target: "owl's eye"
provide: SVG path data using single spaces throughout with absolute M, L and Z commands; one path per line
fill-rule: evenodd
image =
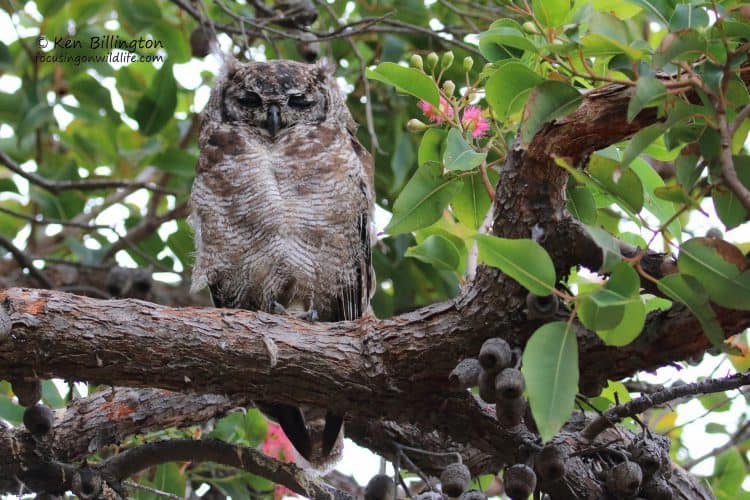
M 308 100 L 304 95 L 300 94 L 290 95 L 288 101 L 289 106 L 294 108 L 303 109 L 311 107 L 314 103 L 314 101 Z
M 246 93 L 242 96 L 238 98 L 238 102 L 245 107 L 252 107 L 250 108 L 259 107 L 262 103 L 260 96 L 256 93 L 251 91 Z

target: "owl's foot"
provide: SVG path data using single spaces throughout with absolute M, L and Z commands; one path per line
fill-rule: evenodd
M 301 319 L 303 319 L 307 321 L 312 322 L 318 321 L 319 317 L 317 310 L 315 308 L 311 307 L 307 312 L 302 315 Z
M 270 311 L 272 314 L 283 315 L 287 314 L 285 307 L 275 300 L 272 300 L 270 304 Z

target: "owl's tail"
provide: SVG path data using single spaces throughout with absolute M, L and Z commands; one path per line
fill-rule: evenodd
M 312 421 L 307 421 L 300 408 L 291 405 L 275 403 L 256 402 L 257 406 L 265 413 L 278 422 L 285 434 L 301 457 L 314 468 L 320 470 L 325 469 L 335 464 L 341 451 L 341 432 L 344 420 L 342 416 L 336 415 L 330 412 L 326 412 L 323 425 L 322 419 L 312 417 Z

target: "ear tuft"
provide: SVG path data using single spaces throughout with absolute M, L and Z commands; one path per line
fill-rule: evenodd
M 329 59 L 325 57 L 318 60 L 315 64 L 316 68 L 318 69 L 318 73 L 322 81 L 323 80 L 333 76 L 335 72 L 336 68 L 335 64 Z
M 222 53 L 221 55 L 222 65 L 219 74 L 221 78 L 228 81 L 233 77 L 240 65 L 239 61 L 235 58 L 233 54 L 229 53 Z

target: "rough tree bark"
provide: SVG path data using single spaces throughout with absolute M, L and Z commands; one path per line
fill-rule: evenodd
M 393 440 L 430 449 L 459 449 L 474 472 L 496 472 L 500 465 L 519 462 L 539 441 L 525 428 L 501 429 L 491 408 L 449 384 L 447 375 L 461 358 L 476 355 L 483 340 L 494 335 L 504 337 L 512 346 L 522 348 L 540 322 L 527 320 L 524 310 L 526 290 L 497 270 L 482 267 L 475 280 L 458 298 L 386 320 L 365 319 L 334 324 L 303 322 L 290 318 L 246 311 L 166 307 L 139 300 L 100 300 L 59 292 L 14 288 L 0 292 L 0 323 L 9 327 L 0 332 L 0 379 L 59 377 L 112 385 L 164 389 L 184 393 L 169 395 L 189 408 L 203 408 L 195 417 L 164 416 L 154 401 L 166 394 L 151 390 L 132 391 L 129 405 L 126 389 L 117 389 L 106 405 L 106 393 L 92 395 L 89 403 L 76 402 L 74 411 L 59 424 L 51 446 L 57 460 L 73 460 L 135 432 L 171 425 L 189 425 L 254 398 L 289 403 L 314 403 L 348 415 L 350 436 L 385 456 L 393 456 Z M 629 123 L 625 118 L 631 89 L 613 85 L 590 93 L 576 112 L 547 126 L 527 145 L 516 144 L 510 153 L 496 193 L 493 233 L 502 237 L 529 238 L 533 229 L 552 257 L 560 277 L 578 264 L 597 270 L 602 256 L 565 209 L 564 189 L 568 174 L 554 164 L 554 156 L 563 156 L 576 165 L 594 151 L 625 138 L 657 119 L 648 108 Z M 649 315 L 641 337 L 626 348 L 608 348 L 594 334 L 576 326 L 580 355 L 581 387 L 598 385 L 607 379 L 618 379 L 695 355 L 710 346 L 698 323 L 685 308 L 679 306 Z M 14 457 L 0 466 L 0 490 L 9 491 L 30 461 L 38 460 L 23 432 L 0 428 L 0 457 Z M 602 491 L 591 463 L 577 460 L 552 498 L 600 498 Z M 709 498 L 694 478 L 677 469 L 670 480 L 676 498 Z M 718 317 L 727 336 L 741 332 L 750 324 L 750 313 L 724 310 Z M 560 436 L 574 452 L 592 446 L 578 435 L 584 418 L 578 416 Z M 104 411 L 107 405 L 144 415 L 144 420 L 127 422 L 130 413 Z M 598 437 L 604 442 L 614 432 L 626 441 L 633 436 L 623 429 L 610 429 Z M 439 465 L 423 459 L 419 464 L 429 471 L 439 470 Z

